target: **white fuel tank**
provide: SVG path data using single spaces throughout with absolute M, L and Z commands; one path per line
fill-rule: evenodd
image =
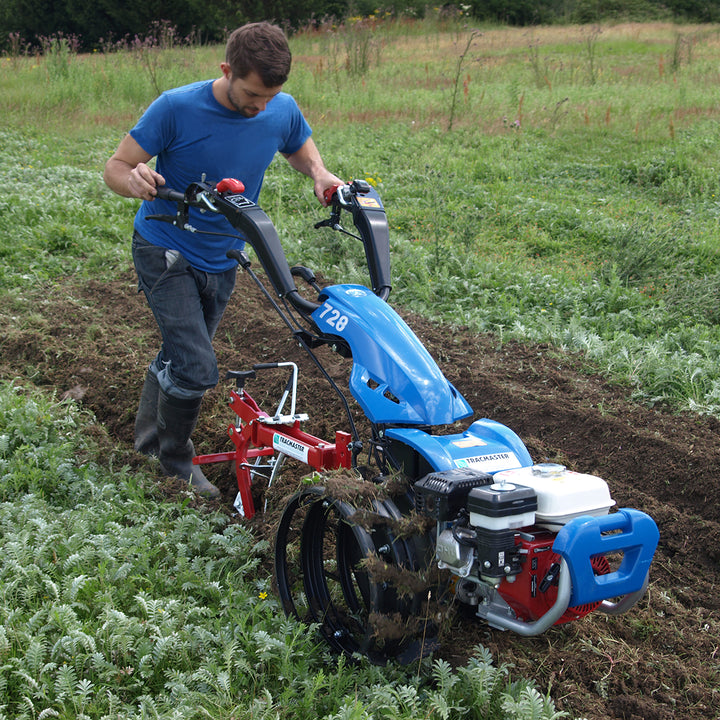
M 615 502 L 610 496 L 608 485 L 604 480 L 596 476 L 567 470 L 564 465 L 553 463 L 540 463 L 532 466 L 498 472 L 494 476 L 495 483 L 508 483 L 530 487 L 535 491 L 537 497 L 536 524 L 555 532 L 572 519 L 584 515 L 597 516 L 606 515 Z

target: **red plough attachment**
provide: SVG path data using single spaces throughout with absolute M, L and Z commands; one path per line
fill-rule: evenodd
M 300 427 L 301 421 L 307 419 L 307 415 L 294 413 L 294 395 L 291 415 L 271 415 L 260 409 L 255 400 L 244 390 L 240 381 L 238 390 L 231 391 L 229 405 L 238 418 L 236 424 L 228 426 L 228 434 L 235 447 L 235 451 L 196 456 L 192 459 L 195 465 L 223 462 L 234 462 L 238 489 L 235 506 L 241 514 L 248 518 L 254 517 L 255 511 L 251 490 L 253 476 L 258 474 L 257 459 L 266 456 L 290 457 L 299 461 L 311 468 L 320 471 L 351 467 L 350 433 L 336 430 L 334 444 L 303 431 Z M 243 374 L 242 380 L 252 375 Z

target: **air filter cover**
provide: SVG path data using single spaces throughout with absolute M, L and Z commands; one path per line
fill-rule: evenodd
M 469 492 L 474 488 L 493 483 L 493 476 L 481 471 L 468 468 L 457 468 L 449 470 L 433 472 L 414 483 L 415 495 L 415 504 L 417 512 L 428 516 L 440 522 L 452 521 L 465 506 Z
M 537 505 L 537 498 L 532 488 L 511 484 L 496 482 L 488 486 L 476 488 L 470 491 L 467 502 L 467 508 L 470 514 L 470 526 L 478 528 L 483 528 L 489 530 L 499 530 L 516 529 L 534 524 Z

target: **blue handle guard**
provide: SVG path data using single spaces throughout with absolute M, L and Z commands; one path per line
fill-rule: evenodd
M 636 592 L 643 587 L 659 538 L 659 531 L 652 518 L 638 509 L 621 509 L 615 513 L 599 517 L 581 516 L 570 521 L 559 531 L 552 548 L 566 560 L 572 581 L 572 591 L 569 606 L 573 607 L 618 597 Z M 591 557 L 622 552 L 622 559 L 617 570 L 603 575 L 595 575 L 591 563 Z

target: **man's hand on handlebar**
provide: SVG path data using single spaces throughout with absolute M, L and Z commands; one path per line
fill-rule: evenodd
M 328 172 L 321 177 L 315 180 L 314 188 L 316 196 L 322 205 L 326 207 L 330 204 L 332 196 L 337 188 L 338 187 L 345 184 L 343 181 L 331 173 Z
M 145 200 L 153 200 L 157 194 L 157 187 L 165 185 L 165 180 L 163 176 L 155 171 L 144 163 L 139 163 L 130 171 L 127 182 L 130 196 Z
M 337 192 L 338 188 L 342 186 L 342 184 L 335 184 L 325 190 L 323 194 L 324 206 L 329 206 L 332 202 L 334 196 Z

